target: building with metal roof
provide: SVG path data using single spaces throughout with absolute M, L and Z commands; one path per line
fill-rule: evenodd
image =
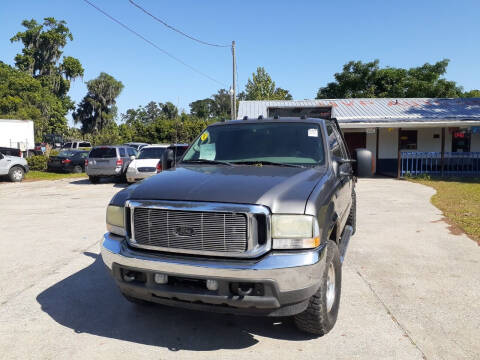
M 299 116 L 326 118 L 336 118 L 343 129 L 346 140 L 351 152 L 358 148 L 366 148 L 372 151 L 375 161 L 374 165 L 377 173 L 401 175 L 402 156 L 412 153 L 416 156 L 423 154 L 441 157 L 443 165 L 445 156 L 458 156 L 460 152 L 464 158 L 467 153 L 475 157 L 480 153 L 480 98 L 369 98 L 357 99 L 292 100 L 240 101 L 237 119 L 278 116 L 280 117 Z M 421 160 L 420 164 L 426 164 L 427 160 Z M 440 170 L 444 173 L 444 164 Z M 439 170 L 437 165 L 434 170 Z

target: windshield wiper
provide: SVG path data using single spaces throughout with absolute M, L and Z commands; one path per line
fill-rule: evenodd
M 218 164 L 222 165 L 233 166 L 233 164 L 229 162 L 225 161 L 213 160 L 201 159 L 197 159 L 199 160 L 185 160 L 180 163 L 185 163 L 190 164 L 188 163 L 206 164 Z
M 304 166 L 295 164 L 283 163 L 268 161 L 262 160 L 259 160 L 255 161 L 236 161 L 232 163 L 234 164 L 253 165 L 261 166 L 262 165 L 271 165 L 276 166 L 291 167 L 304 168 Z

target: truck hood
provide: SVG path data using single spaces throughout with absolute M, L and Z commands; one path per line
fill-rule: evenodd
M 243 165 L 234 166 L 192 165 L 183 165 L 163 172 L 130 187 L 117 194 L 111 202 L 116 205 L 123 205 L 126 200 L 162 200 L 195 201 L 252 204 L 263 205 L 269 207 L 273 213 L 304 213 L 306 202 L 315 185 L 319 182 L 325 173 L 326 169 L 322 167 L 316 168 L 304 168 L 284 167 L 265 165 L 260 167 Z

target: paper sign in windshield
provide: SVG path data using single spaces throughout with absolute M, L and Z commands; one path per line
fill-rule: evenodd
M 200 152 L 199 159 L 206 160 L 215 160 L 216 154 L 215 143 L 211 143 L 213 144 L 204 144 L 199 146 L 200 148 Z
M 318 137 L 318 129 L 312 128 L 313 129 L 308 129 L 308 137 Z

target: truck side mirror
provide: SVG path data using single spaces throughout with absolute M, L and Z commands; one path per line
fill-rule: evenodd
M 340 176 L 353 176 L 354 174 L 354 167 L 356 160 L 352 159 L 336 157 L 334 157 L 333 161 L 335 161 L 338 165 L 337 169 L 339 177 Z M 352 166 L 346 167 L 345 164 L 352 164 Z
M 168 148 L 169 149 L 166 149 L 162 155 L 162 160 L 161 158 L 162 164 L 162 169 L 165 170 L 172 168 L 175 164 L 174 159 L 174 153 L 172 149 Z
M 130 158 L 131 161 L 134 161 L 136 159 L 135 155 L 131 155 Z

